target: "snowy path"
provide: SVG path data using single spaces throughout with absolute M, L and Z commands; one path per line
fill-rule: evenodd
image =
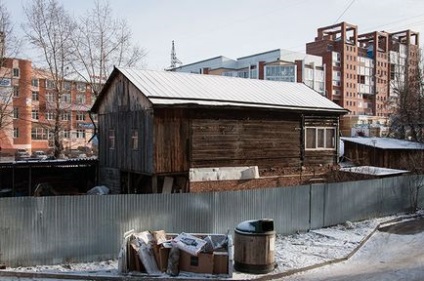
M 406 234 L 396 234 L 378 231 L 367 242 L 359 251 L 348 260 L 344 262 L 323 267 L 312 270 L 280 279 L 281 280 L 294 280 L 298 281 L 317 280 L 401 280 L 424 280 L 424 232 Z M 421 220 L 421 224 L 424 224 L 424 220 Z

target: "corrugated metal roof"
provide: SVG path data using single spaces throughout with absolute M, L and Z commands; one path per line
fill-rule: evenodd
M 187 104 L 210 105 L 220 106 L 224 105 L 273 108 L 318 110 L 345 113 L 348 111 L 301 83 L 269 81 L 231 77 L 160 71 L 146 70 L 142 70 L 131 68 L 116 68 L 125 76 L 154 104 L 158 105 L 163 104 Z
M 379 176 L 395 175 L 408 173 L 410 171 L 404 170 L 394 169 L 377 167 L 371 166 L 361 166 L 357 167 L 341 168 L 340 171 L 349 172 L 353 173 L 370 175 Z
M 416 142 L 409 141 L 390 138 L 379 138 L 375 137 L 371 138 L 361 137 L 342 137 L 341 140 L 355 143 L 378 148 L 383 149 L 399 149 L 420 150 L 424 150 L 424 144 Z

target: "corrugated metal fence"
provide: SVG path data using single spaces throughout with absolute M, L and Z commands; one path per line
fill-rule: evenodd
M 211 193 L 89 196 L 42 197 L 34 198 L 28 197 L 6 198 L 0 199 L 0 262 L 10 266 L 27 266 L 39 264 L 55 264 L 65 262 L 83 262 L 117 257 L 123 233 L 131 229 L 138 231 L 163 229 L 167 232 L 224 233 L 228 230 L 232 233 L 237 224 L 245 220 L 265 218 L 273 218 L 277 233 L 290 233 L 351 221 L 409 211 L 412 205 L 412 187 L 424 182 L 424 177 L 403 176 L 391 178 L 330 184 L 321 184 L 257 190 Z

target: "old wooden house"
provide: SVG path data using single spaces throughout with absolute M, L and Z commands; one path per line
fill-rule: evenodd
M 98 115 L 99 155 L 100 183 L 105 184 L 115 192 L 131 193 L 182 192 L 192 192 L 188 176 L 190 169 L 226 167 L 257 166 L 260 172 L 281 173 L 287 170 L 311 166 L 334 165 L 338 160 L 339 118 L 348 111 L 301 83 L 278 82 L 239 78 L 123 68 L 115 68 L 91 110 Z
M 342 140 L 344 143 L 344 157 L 357 165 L 363 165 L 396 169 L 402 169 L 411 171 L 418 169 L 423 169 L 424 157 L 424 144 L 410 141 L 390 138 L 368 137 L 343 137 Z

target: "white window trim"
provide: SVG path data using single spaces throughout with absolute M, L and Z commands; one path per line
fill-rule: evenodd
M 304 128 L 304 144 L 305 150 L 310 151 L 321 151 L 325 150 L 329 151 L 338 149 L 337 148 L 336 141 L 336 128 L 334 127 L 320 127 L 310 126 Z M 333 145 L 334 146 L 330 148 L 324 147 L 318 147 L 318 130 L 320 129 L 324 129 L 324 144 L 326 144 L 326 138 L 327 136 L 326 131 L 329 130 L 333 130 L 334 132 L 334 138 L 332 141 Z M 309 129 L 315 129 L 315 148 L 308 148 L 307 145 L 307 130 Z

